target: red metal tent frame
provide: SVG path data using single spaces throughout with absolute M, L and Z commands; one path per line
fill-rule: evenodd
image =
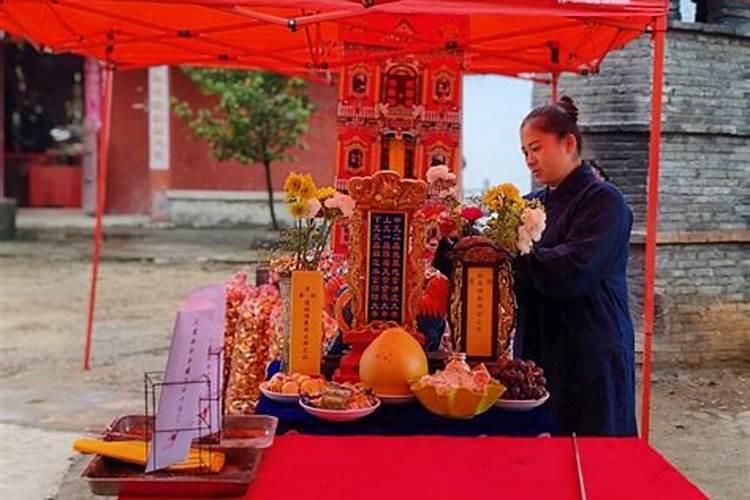
M 44 52 L 70 52 L 104 61 L 104 86 L 98 162 L 96 219 L 93 246 L 93 262 L 84 354 L 84 370 L 89 370 L 104 208 L 114 71 L 158 65 L 186 65 L 265 69 L 318 81 L 330 81 L 331 74 L 352 63 L 374 61 L 404 54 L 460 50 L 464 56 L 465 72 L 501 74 L 551 84 L 553 99 L 557 98 L 557 84 L 560 73 L 596 74 L 608 52 L 622 47 L 645 32 L 650 32 L 653 40 L 652 93 L 647 198 L 647 228 L 645 252 L 643 322 L 644 335 L 642 415 L 641 436 L 648 441 L 650 431 L 650 386 L 654 316 L 654 299 L 664 47 L 668 4 L 667 0 L 527 0 L 523 1 L 447 0 L 203 0 L 0 0 L 0 29 L 25 38 Z M 344 38 L 378 37 L 378 47 L 368 56 L 352 56 L 342 48 Z M 392 32 L 393 18 L 405 18 L 409 22 L 428 22 L 436 27 L 427 36 L 407 31 Z M 440 28 L 463 22 L 460 32 Z

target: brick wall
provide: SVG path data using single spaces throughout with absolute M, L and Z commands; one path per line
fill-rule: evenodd
M 672 22 L 667 36 L 661 169 L 655 335 L 655 361 L 699 362 L 750 358 L 750 192 L 750 38 L 728 27 Z M 584 157 L 598 159 L 634 209 L 635 221 L 629 276 L 633 319 L 640 333 L 643 286 L 643 242 L 650 114 L 651 50 L 649 38 L 645 36 L 625 49 L 609 55 L 597 76 L 561 78 L 559 93 L 571 95 L 579 106 L 584 138 Z M 533 97 L 535 106 L 549 99 L 548 87 L 535 85 Z
M 750 135 L 692 134 L 680 134 L 672 133 L 663 137 L 660 185 L 660 231 L 695 231 L 740 230 L 747 229 L 750 213 Z M 747 120 L 750 122 L 750 110 Z

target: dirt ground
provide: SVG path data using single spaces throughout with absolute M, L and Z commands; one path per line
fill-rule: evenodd
M 93 366 L 91 372 L 81 372 L 90 266 L 86 254 L 87 244 L 61 241 L 0 243 L 0 438 L 3 442 L 0 465 L 1 498 L 87 498 L 85 486 L 74 472 L 83 462 L 74 459 L 69 439 L 87 429 L 103 428 L 116 415 L 143 411 L 143 372 L 163 369 L 176 309 L 185 293 L 193 287 L 223 280 L 242 267 L 241 261 L 252 256 L 245 250 L 236 250 L 233 258 L 216 263 L 210 259 L 212 243 L 187 248 L 182 242 L 163 243 L 151 255 L 141 247 L 131 251 L 112 241 L 105 244 L 105 260 L 102 264 L 92 352 Z M 748 498 L 750 460 L 750 363 L 699 368 L 657 367 L 653 379 L 652 444 L 712 498 L 734 499 Z M 71 462 L 75 468 L 65 475 Z M 223 250 L 232 246 L 224 241 Z

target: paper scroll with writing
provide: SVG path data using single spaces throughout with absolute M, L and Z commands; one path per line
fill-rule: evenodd
M 290 308 L 291 326 L 289 361 L 289 373 L 300 373 L 308 375 L 319 375 L 321 366 L 322 320 L 324 303 L 323 280 L 323 274 L 319 271 L 294 271 L 292 275 Z
M 460 239 L 451 253 L 453 264 L 449 317 L 454 350 L 467 353 L 467 359 L 471 362 L 495 363 L 512 357 L 512 344 L 515 327 L 516 308 L 510 256 L 483 236 L 471 236 Z
M 222 424 L 221 392 L 223 375 L 223 358 L 222 354 L 224 334 L 225 293 L 223 284 L 192 290 L 178 311 L 168 357 L 166 370 L 162 381 L 146 472 L 162 469 L 185 459 L 188 455 L 192 440 L 202 434 L 218 432 Z
M 492 357 L 497 340 L 494 334 L 493 322 L 496 318 L 493 312 L 496 302 L 496 295 L 494 291 L 494 267 L 469 267 L 467 271 L 465 329 L 467 333 L 464 338 L 464 345 L 461 351 L 466 353 L 468 357 Z
M 367 282 L 367 316 L 368 322 L 379 321 L 392 321 L 402 324 L 404 320 L 404 287 L 405 255 L 408 242 L 407 238 L 406 215 L 401 213 L 370 212 Z

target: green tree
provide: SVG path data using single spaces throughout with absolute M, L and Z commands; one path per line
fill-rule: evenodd
M 216 104 L 210 109 L 202 108 L 194 111 L 188 103 L 173 98 L 172 105 L 176 114 L 185 121 L 195 134 L 211 146 L 213 155 L 219 161 L 233 160 L 245 165 L 260 163 L 264 167 L 270 214 L 274 229 L 278 229 L 273 200 L 272 173 L 272 163 L 281 160 L 294 159 L 288 151 L 305 146 L 301 139 L 307 128 L 307 122 L 314 109 L 305 91 L 307 85 L 302 79 L 288 77 L 268 72 L 218 69 L 191 69 L 183 70 L 204 94 L 216 98 Z

